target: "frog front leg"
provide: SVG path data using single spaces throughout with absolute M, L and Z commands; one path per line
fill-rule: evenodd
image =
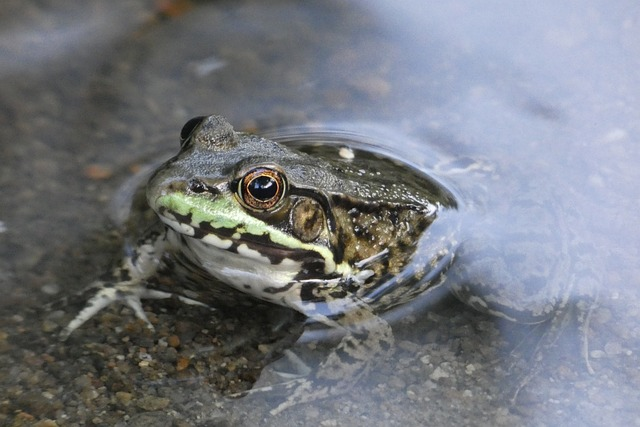
M 94 294 L 89 298 L 84 307 L 76 316 L 60 333 L 60 340 L 66 340 L 72 332 L 80 327 L 104 308 L 118 301 L 126 303 L 134 312 L 136 317 L 144 321 L 149 328 L 154 329 L 142 308 L 141 299 L 165 299 L 175 296 L 170 293 L 147 288 L 147 281 L 155 275 L 162 256 L 168 245 L 166 230 L 159 231 L 154 229 L 149 231 L 139 240 L 135 246 L 127 247 L 122 261 L 111 271 L 87 287 L 82 294 L 89 292 Z M 205 305 L 199 302 L 184 297 L 178 296 L 181 301 L 188 304 Z
M 274 415 L 295 405 L 342 394 L 346 392 L 365 375 L 376 362 L 387 358 L 393 349 L 394 339 L 391 327 L 385 320 L 375 314 L 367 303 L 352 295 L 344 295 L 337 291 L 335 286 L 325 286 L 310 282 L 304 284 L 299 295 L 287 295 L 284 302 L 289 306 L 303 313 L 312 319 L 342 331 L 346 334 L 320 365 L 313 376 L 298 380 L 290 384 L 292 391 L 287 400 L 272 410 L 270 414 Z

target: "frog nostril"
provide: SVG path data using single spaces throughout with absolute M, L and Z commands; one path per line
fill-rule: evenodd
M 193 179 L 188 182 L 188 190 L 194 193 L 202 193 L 207 191 L 208 187 L 202 181 L 195 179 Z

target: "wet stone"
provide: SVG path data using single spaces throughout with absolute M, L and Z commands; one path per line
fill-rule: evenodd
M 153 396 L 145 396 L 134 401 L 137 407 L 146 411 L 156 411 L 164 409 L 169 406 L 170 402 L 168 398 Z

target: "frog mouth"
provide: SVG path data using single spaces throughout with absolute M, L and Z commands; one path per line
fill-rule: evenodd
M 288 260 L 302 262 L 309 266 L 313 264 L 318 265 L 314 270 L 320 267 L 324 271 L 325 261 L 321 254 L 310 248 L 294 248 L 281 245 L 271 239 L 269 233 L 258 234 L 242 233 L 234 228 L 215 228 L 207 221 L 196 224 L 192 221 L 191 214 L 183 215 L 165 208 L 159 212 L 159 216 L 164 223 L 180 235 L 199 240 L 211 247 L 235 253 L 243 257 L 268 262 L 273 265 L 282 263 Z

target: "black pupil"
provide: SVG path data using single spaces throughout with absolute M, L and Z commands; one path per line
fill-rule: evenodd
M 254 198 L 262 201 L 266 201 L 271 199 L 276 195 L 278 191 L 278 187 L 276 181 L 272 177 L 268 176 L 259 176 L 254 179 L 248 184 L 247 188 L 250 193 Z

